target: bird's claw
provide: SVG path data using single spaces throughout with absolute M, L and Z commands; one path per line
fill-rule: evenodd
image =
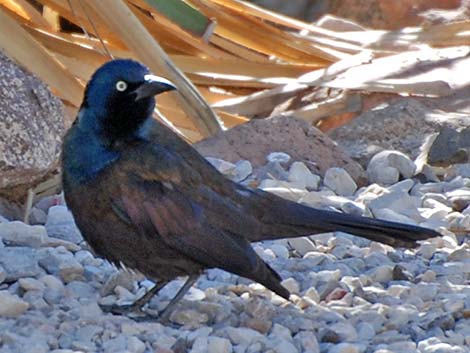
M 112 304 L 108 305 L 100 305 L 100 308 L 104 311 L 102 312 L 110 313 L 118 315 L 124 315 L 133 313 L 134 314 L 138 314 L 140 315 L 145 314 L 141 306 L 138 306 L 134 304 L 125 304 L 123 305 Z
M 171 313 L 165 310 L 159 311 L 148 309 L 144 310 L 142 306 L 137 305 L 133 304 L 128 304 L 120 305 L 116 304 L 106 305 L 100 305 L 100 308 L 106 313 L 110 313 L 116 315 L 123 315 L 130 316 L 134 320 L 138 322 L 158 322 L 164 325 L 168 325 L 171 324 L 169 317 Z

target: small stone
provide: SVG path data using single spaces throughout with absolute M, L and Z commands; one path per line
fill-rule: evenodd
M 0 264 L 6 272 L 6 281 L 11 282 L 17 281 L 19 278 L 28 277 L 35 277 L 44 271 L 42 271 L 38 264 L 36 253 L 33 249 L 25 247 L 7 247 L 3 248 L 0 248 Z
M 295 346 L 294 344 L 287 340 L 283 339 L 279 340 L 277 340 L 275 344 L 272 348 L 274 353 L 297 353 L 299 352 Z
M 15 318 L 21 315 L 29 308 L 29 304 L 18 297 L 18 296 L 10 294 L 8 291 L 0 291 L 0 317 Z
M 421 282 L 410 289 L 410 296 L 418 297 L 424 301 L 430 301 L 434 299 L 438 293 L 438 284 L 434 283 Z
M 468 246 L 466 244 L 465 247 L 457 249 L 450 253 L 448 257 L 447 258 L 448 261 L 465 261 L 470 259 L 470 250 Z
M 47 215 L 45 211 L 41 209 L 34 207 L 32 207 L 30 212 L 29 219 L 29 224 L 34 225 L 43 225 L 46 223 L 47 219 Z
M 125 288 L 120 286 L 116 286 L 114 290 L 115 293 L 117 297 L 117 304 L 119 305 L 133 302 L 137 299 L 134 293 L 131 292 Z
M 428 197 L 423 200 L 423 202 L 422 206 L 425 208 L 430 208 L 434 210 L 435 211 L 443 211 L 441 214 L 446 215 L 452 212 L 452 208 L 447 206 L 443 203 L 432 198 Z
M 7 276 L 7 274 L 4 268 L 0 264 L 0 284 L 5 281 L 5 280 Z
M 461 188 L 450 191 L 445 194 L 451 204 L 453 209 L 460 212 L 466 208 L 470 205 L 470 188 L 466 187 Z
M 282 164 L 283 163 L 287 163 L 290 161 L 291 157 L 291 156 L 286 153 L 282 152 L 271 152 L 267 157 L 267 161 L 270 162 L 277 162 Z
M 127 341 L 127 350 L 131 353 L 144 353 L 145 351 L 145 343 L 141 341 L 141 340 L 134 336 L 131 336 Z
M 239 327 L 240 328 L 232 327 L 227 327 L 225 330 L 229 338 L 233 344 L 240 345 L 240 344 L 245 345 L 249 345 L 255 342 L 264 340 L 264 336 L 258 332 L 252 329 Z
M 319 176 L 313 174 L 303 162 L 294 162 L 289 169 L 288 178 L 289 181 L 299 184 L 302 188 L 306 188 L 312 190 L 317 190 L 320 179 Z
M 19 278 L 18 283 L 23 290 L 28 291 L 43 291 L 45 288 L 45 284 L 40 281 L 36 279 L 32 278 Z
M 364 204 L 357 202 L 349 201 L 347 202 L 346 202 L 340 206 L 341 210 L 346 213 L 359 216 L 364 216 L 366 211 L 366 208 Z
M 390 192 L 404 192 L 408 193 L 413 187 L 415 185 L 415 181 L 411 179 L 405 179 L 401 181 L 392 185 L 387 188 Z
M 334 280 L 330 280 L 323 284 L 319 286 L 318 287 L 320 298 L 321 300 L 325 300 L 331 292 L 332 292 L 337 288 L 341 288 L 341 283 L 336 280 L 332 279 Z
M 315 245 L 309 238 L 305 237 L 299 237 L 297 238 L 293 238 L 288 240 L 288 242 L 292 248 L 296 251 L 302 256 L 309 252 L 317 250 L 316 249 Z
M 57 277 L 50 275 L 45 275 L 38 280 L 45 284 L 46 288 L 44 292 L 44 300 L 51 305 L 54 304 L 60 303 L 64 297 L 65 293 L 65 289 L 64 285 Z
M 361 351 L 357 345 L 350 343 L 340 343 L 335 345 L 328 350 L 328 353 L 360 353 Z
M 357 327 L 357 331 L 358 339 L 361 341 L 365 341 L 370 340 L 374 338 L 376 334 L 376 332 L 373 326 L 367 322 L 360 322 Z
M 49 237 L 52 237 L 64 240 L 73 243 L 78 244 L 83 241 L 82 236 L 78 228 L 75 223 L 74 219 L 70 211 L 64 206 L 58 205 L 60 206 L 53 206 L 49 208 L 47 219 L 45 226 Z
M 292 337 L 291 331 L 286 327 L 277 323 L 275 323 L 271 331 L 270 336 L 277 338 L 282 338 L 290 340 Z
M 234 175 L 235 168 L 235 164 L 226 161 L 218 158 L 208 157 L 205 159 L 221 173 L 229 177 Z
M 324 180 L 324 184 L 331 189 L 338 195 L 343 196 L 352 196 L 356 190 L 357 186 L 355 182 L 352 178 L 347 171 L 342 168 L 329 168 L 325 173 Z
M 47 237 L 47 233 L 45 227 L 40 225 L 32 226 L 28 225 L 22 222 L 16 221 L 5 223 L 0 223 L 0 237 L 5 244 L 12 246 L 25 246 L 37 248 L 41 246 L 45 241 Z
M 238 161 L 235 165 L 234 175 L 231 179 L 236 182 L 241 182 L 250 176 L 253 172 L 253 168 L 251 164 L 248 160 L 240 160 L 242 161 Z
M 320 296 L 316 289 L 314 287 L 310 287 L 305 293 L 305 296 L 310 299 L 314 301 L 315 303 L 319 303 L 320 301 Z
M 207 338 L 207 353 L 231 353 L 232 351 L 232 345 L 230 341 L 228 339 L 219 337 L 211 336 Z
M 444 300 L 444 309 L 446 313 L 456 314 L 457 313 L 463 311 L 464 307 L 465 307 L 465 303 L 463 299 L 458 297 L 451 297 Z
M 189 353 L 204 353 L 208 352 L 208 337 L 204 336 L 202 337 L 197 337 L 195 340 Z
M 178 325 L 182 325 L 188 328 L 198 328 L 203 324 L 207 323 L 209 319 L 207 314 L 198 312 L 198 311 L 191 309 L 183 310 L 174 311 L 171 315 L 170 320 Z
M 262 319 L 255 317 L 254 318 L 250 318 L 245 321 L 244 326 L 259 332 L 263 334 L 267 334 L 271 328 L 272 326 L 272 322 L 266 319 Z
M 60 291 L 64 291 L 65 289 L 64 285 L 57 277 L 50 275 L 45 275 L 40 278 L 39 281 L 46 285 L 49 290 Z
M 398 182 L 399 178 L 399 171 L 395 168 L 387 166 L 383 167 L 370 167 L 370 163 L 367 170 L 368 178 L 371 183 L 377 183 L 383 185 L 390 185 Z
M 104 353 L 108 353 L 125 352 L 127 345 L 127 337 L 126 337 L 122 335 L 118 335 L 117 337 L 106 340 L 103 340 L 102 348 L 104 349 Z
M 114 293 L 114 289 L 118 286 L 123 287 L 130 291 L 134 290 L 135 282 L 137 278 L 134 274 L 128 271 L 121 270 L 123 271 L 118 271 L 111 274 L 104 285 L 100 289 L 100 295 L 104 297 L 110 294 Z
M 270 246 L 270 249 L 274 252 L 277 257 L 286 259 L 289 258 L 289 252 L 286 246 L 279 244 L 274 244 Z
M 388 265 L 384 265 L 373 269 L 368 273 L 370 277 L 371 277 L 373 281 L 381 283 L 387 283 L 393 279 L 393 267 Z
M 374 211 L 374 216 L 379 219 L 386 220 L 394 222 L 402 223 L 412 225 L 417 225 L 417 222 L 413 219 L 405 215 L 398 213 L 395 211 L 390 209 L 384 208 L 382 209 L 378 209 Z
M 312 332 L 306 331 L 302 331 L 300 332 L 294 336 L 294 341 L 295 341 L 299 343 L 301 347 L 303 352 L 316 353 L 320 353 L 320 347 L 316 337 L 314 333 Z
M 52 237 L 48 237 L 43 247 L 62 247 L 69 251 L 74 252 L 76 252 L 82 249 L 80 246 L 74 243 L 65 240 Z
M 418 249 L 418 250 L 417 254 L 429 260 L 430 259 L 433 257 L 437 249 L 436 245 L 432 243 L 422 243 Z
M 300 287 L 299 283 L 293 278 L 291 277 L 286 279 L 285 279 L 280 283 L 292 294 L 298 294 L 300 291 Z
M 469 351 L 461 347 L 451 345 L 447 343 L 442 342 L 436 337 L 431 337 L 426 339 L 419 342 L 418 347 L 419 352 L 426 353 L 464 353 Z
M 358 340 L 357 339 L 357 332 L 353 325 L 347 322 L 338 322 L 338 323 L 331 325 L 330 325 L 329 329 L 335 332 L 337 336 L 338 336 L 340 341 L 349 341 L 349 342 Z
M 412 160 L 406 155 L 398 151 L 386 150 L 375 155 L 371 160 L 367 168 L 367 173 L 370 181 L 381 184 L 388 185 L 396 183 L 400 174 L 405 178 L 411 178 L 414 174 L 416 170 L 416 166 Z
M 280 197 L 296 202 L 309 193 L 308 191 L 302 188 L 300 188 L 296 185 L 293 185 L 287 182 L 280 181 L 274 180 L 266 179 L 261 182 L 260 188 L 265 191 L 272 193 Z
M 338 287 L 334 289 L 325 297 L 325 302 L 328 303 L 332 301 L 337 301 L 343 299 L 349 292 L 343 288 L 339 287 Z
M 68 293 L 71 293 L 70 297 L 73 297 L 79 299 L 84 299 L 84 298 L 96 300 L 98 296 L 97 289 L 94 287 L 89 283 L 81 281 L 73 281 L 68 283 L 65 287 Z
M 267 164 L 257 169 L 255 173 L 257 179 L 260 180 L 269 179 L 273 179 L 282 181 L 286 181 L 287 179 L 288 174 L 284 169 L 279 162 L 268 162 Z
M 434 282 L 436 280 L 436 276 L 437 276 L 435 272 L 431 270 L 428 270 L 423 273 L 420 279 L 424 282 Z
M 60 248 L 48 248 L 42 249 L 38 252 L 39 264 L 47 270 L 49 274 L 58 275 L 66 282 L 69 282 L 74 280 L 83 278 L 83 266 L 75 259 L 73 255 L 64 248 L 58 247 Z
M 413 279 L 413 275 L 402 266 L 398 265 L 395 265 L 393 269 L 393 280 L 398 281 L 403 280 L 408 281 L 412 281 Z
M 391 192 L 387 191 L 380 196 L 372 200 L 365 202 L 367 207 L 371 210 L 373 214 L 377 217 L 379 217 L 375 214 L 385 209 L 390 210 L 394 212 L 412 219 L 416 222 L 420 222 L 424 220 L 417 208 L 421 207 L 421 197 L 411 196 L 406 192 Z

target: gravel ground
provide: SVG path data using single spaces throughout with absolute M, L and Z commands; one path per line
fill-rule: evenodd
M 129 303 L 143 294 L 153 283 L 133 272 L 120 271 L 91 253 L 81 237 L 60 195 L 43 199 L 34 206 L 31 216 L 33 226 L 0 218 L 0 352 L 42 353 L 103 352 L 130 352 L 255 353 L 260 352 L 283 353 L 310 352 L 347 353 L 365 352 L 386 353 L 392 352 L 451 353 L 470 352 L 470 250 L 464 231 L 470 228 L 470 178 L 455 177 L 440 183 L 428 168 L 415 178 L 416 166 L 406 155 L 390 151 L 377 156 L 368 167 L 369 179 L 377 183 L 358 189 L 354 181 L 342 168 L 331 168 L 322 179 L 312 174 L 302 162 L 295 162 L 289 169 L 283 168 L 290 156 L 272 152 L 265 167 L 253 171 L 249 162 L 242 161 L 234 165 L 224 161 L 211 159 L 212 163 L 229 177 L 247 184 L 259 183 L 260 187 L 284 197 L 316 207 L 422 225 L 440 230 L 444 237 L 423 242 L 416 250 L 397 249 L 339 232 L 301 238 L 252 244 L 255 249 L 284 279 L 283 283 L 292 293 L 291 302 L 286 301 L 258 284 L 217 269 L 206 271 L 170 318 L 173 324 L 165 326 L 149 318 L 143 320 L 103 313 L 98 304 Z M 162 309 L 185 280 L 181 279 L 170 283 L 148 306 L 149 312 Z

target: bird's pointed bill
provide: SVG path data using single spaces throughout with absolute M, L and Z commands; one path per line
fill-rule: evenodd
M 154 75 L 148 74 L 144 76 L 144 82 L 134 91 L 136 95 L 135 101 L 149 97 L 168 91 L 177 89 L 175 85 L 170 81 L 162 77 Z

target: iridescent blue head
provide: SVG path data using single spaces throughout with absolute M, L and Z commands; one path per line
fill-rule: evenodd
M 86 88 L 84 98 L 78 118 L 79 127 L 85 130 L 89 129 L 107 139 L 114 141 L 135 134 L 143 123 L 151 116 L 155 106 L 155 95 L 167 91 L 177 89 L 171 82 L 163 78 L 150 74 L 149 69 L 138 62 L 126 59 L 112 60 L 100 67 L 93 75 Z

